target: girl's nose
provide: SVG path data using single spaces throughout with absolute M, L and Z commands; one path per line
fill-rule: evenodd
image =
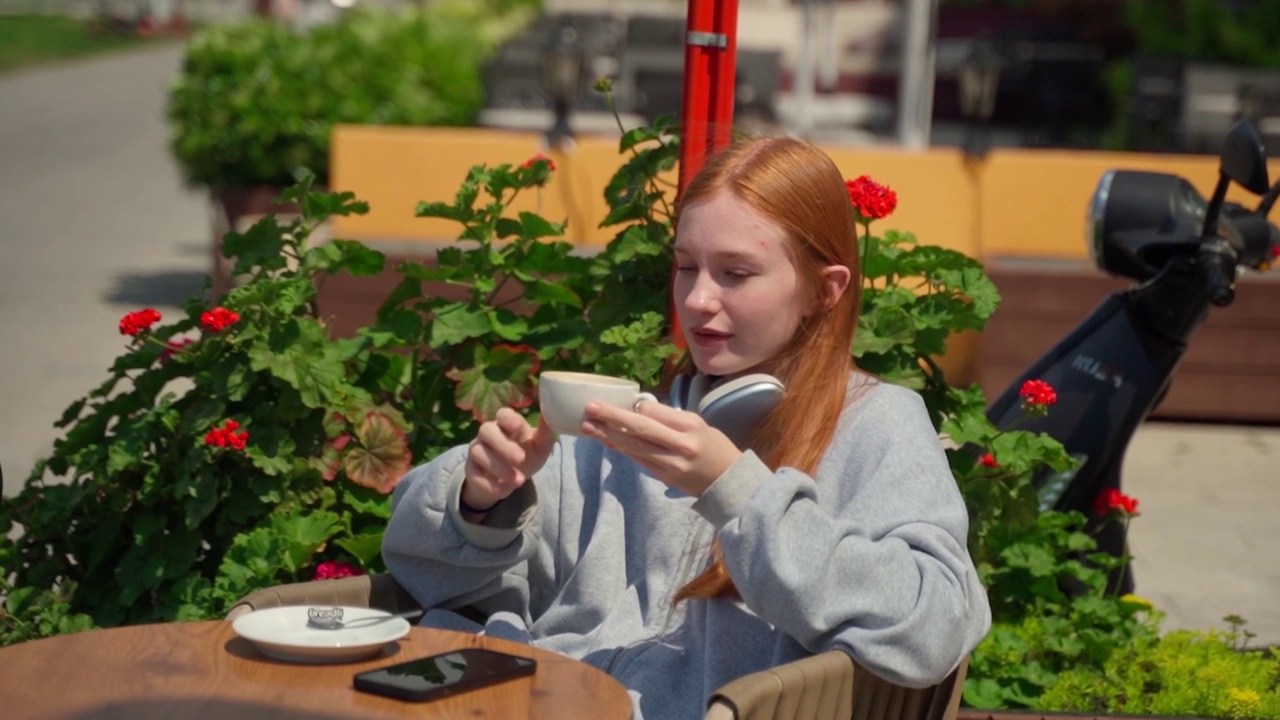
M 699 276 L 691 290 L 686 301 L 691 310 L 704 313 L 713 313 L 719 310 L 719 294 L 714 282 L 705 274 Z

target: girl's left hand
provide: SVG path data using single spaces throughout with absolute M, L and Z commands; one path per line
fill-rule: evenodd
M 627 455 L 665 483 L 697 498 L 743 454 L 724 433 L 710 426 L 696 413 L 676 409 L 657 402 L 644 401 L 633 411 L 593 402 L 586 406 L 587 419 L 582 426 L 584 433 Z

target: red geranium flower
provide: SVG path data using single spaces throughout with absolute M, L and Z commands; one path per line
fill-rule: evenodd
M 240 315 L 223 307 L 219 306 L 210 311 L 203 313 L 201 317 L 201 323 L 204 328 L 213 332 L 220 332 L 240 320 Z
M 1110 488 L 1099 495 L 1095 501 L 1094 510 L 1100 515 L 1115 513 L 1127 516 L 1133 516 L 1137 514 L 1138 508 L 1138 499 L 1125 494 L 1115 488 Z
M 321 562 L 317 567 L 314 577 L 315 580 L 332 579 L 355 576 L 364 574 L 362 570 L 350 564 L 332 561 Z
M 556 165 L 552 159 L 540 153 L 523 162 L 523 168 L 533 168 L 536 163 L 540 162 L 544 162 L 548 165 L 548 170 L 554 172 L 556 169 Z
M 1001 467 L 991 452 L 987 452 L 981 459 L 981 464 L 986 467 L 991 468 L 996 468 Z
M 235 432 L 240 426 L 237 421 L 228 418 L 221 428 L 215 426 L 205 436 L 206 445 L 221 447 L 229 447 L 236 450 L 244 450 L 249 435 L 248 431 Z
M 1048 406 L 1056 403 L 1057 398 L 1056 393 L 1052 386 L 1045 381 L 1034 379 L 1025 381 L 1020 390 L 1020 396 L 1030 405 Z
M 896 192 L 886 186 L 876 182 L 868 176 L 864 175 L 854 180 L 849 180 L 845 183 L 851 202 L 861 221 L 866 222 L 887 217 L 896 209 L 897 199 Z
M 142 310 L 128 313 L 122 317 L 119 323 L 119 330 L 122 335 L 136 336 L 141 332 L 148 329 L 162 318 L 160 313 L 151 307 Z

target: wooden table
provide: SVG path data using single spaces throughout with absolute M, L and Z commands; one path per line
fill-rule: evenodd
M 471 718 L 556 720 L 630 718 L 633 706 L 623 686 L 605 673 L 564 656 L 505 640 L 413 627 L 409 636 L 388 646 L 382 655 L 366 661 L 328 665 L 307 665 L 279 662 L 261 655 L 251 643 L 235 635 L 229 622 L 213 621 L 146 625 L 101 630 L 32 641 L 0 649 L 0 716 L 10 720 L 33 718 L 205 718 L 214 719 L 303 718 L 311 720 L 346 718 Z M 351 677 L 358 672 L 465 647 L 482 647 L 536 659 L 537 674 L 426 703 L 410 703 L 354 691 Z

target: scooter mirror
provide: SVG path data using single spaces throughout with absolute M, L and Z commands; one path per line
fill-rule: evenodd
M 1267 154 L 1262 140 L 1251 123 L 1246 119 L 1241 119 L 1234 124 L 1224 140 L 1220 156 L 1221 173 L 1256 195 L 1266 194 L 1270 187 L 1267 164 Z

